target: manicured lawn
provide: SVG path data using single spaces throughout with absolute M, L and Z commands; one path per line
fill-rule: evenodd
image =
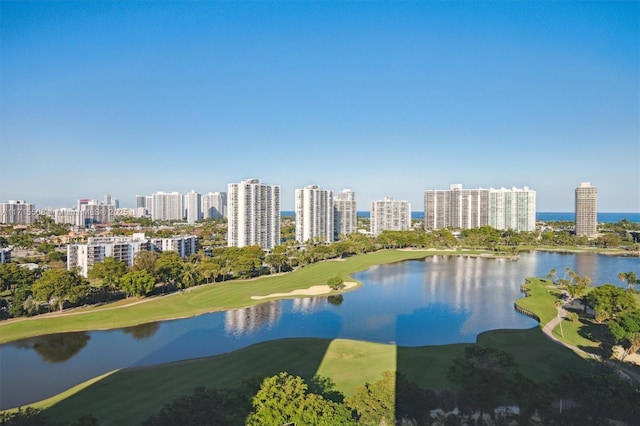
M 250 298 L 255 295 L 266 295 L 278 292 L 287 292 L 312 286 L 326 284 L 328 278 L 338 276 L 348 281 L 351 274 L 364 270 L 374 265 L 413 259 L 423 258 L 429 255 L 452 253 L 439 251 L 417 251 L 383 250 L 376 252 L 347 258 L 343 261 L 329 261 L 317 263 L 300 268 L 293 272 L 276 276 L 268 276 L 252 280 L 237 280 L 194 287 L 182 293 L 175 293 L 124 306 L 123 302 L 92 308 L 77 309 L 68 314 L 43 316 L 26 319 L 11 320 L 0 323 L 0 344 L 23 338 L 66 331 L 80 331 L 119 328 L 167 319 L 188 317 L 209 312 L 250 306 L 261 302 Z
M 255 345 L 232 353 L 206 358 L 149 367 L 120 370 L 75 392 L 66 392 L 67 399 L 59 400 L 46 412 L 56 419 L 71 420 L 88 413 L 95 415 L 102 425 L 136 424 L 158 412 L 162 405 L 183 394 L 190 393 L 196 386 L 221 387 L 235 387 L 245 378 L 254 375 L 269 376 L 284 371 L 309 379 L 315 375 L 330 377 L 336 384 L 337 389 L 346 395 L 352 394 L 358 385 L 379 380 L 383 371 L 397 371 L 418 384 L 438 390 L 455 388 L 446 375 L 453 359 L 462 356 L 465 344 L 418 347 L 398 347 L 391 345 L 345 340 L 310 339 L 285 339 Z M 590 370 L 590 364 L 569 350 L 551 341 L 537 328 L 526 330 L 500 330 L 484 333 L 478 337 L 479 344 L 494 347 L 512 353 L 523 373 L 535 381 L 549 380 L 565 372 Z M 57 401 L 53 398 L 47 404 Z
M 541 324 L 546 324 L 557 316 L 557 310 L 555 306 L 555 302 L 558 298 L 560 291 L 550 280 L 539 278 L 529 278 L 526 286 L 528 289 L 528 297 L 521 298 L 516 301 L 517 305 L 527 310 L 536 314 L 539 318 Z
M 161 406 L 181 395 L 189 393 L 197 386 L 220 387 L 237 386 L 243 379 L 253 375 L 268 376 L 284 371 L 309 379 L 315 375 L 329 377 L 336 383 L 337 389 L 346 395 L 352 394 L 358 385 L 377 381 L 385 370 L 396 371 L 422 386 L 438 390 L 455 388 L 446 374 L 453 360 L 462 355 L 466 344 L 418 347 L 397 347 L 393 345 L 344 340 L 312 339 L 285 339 L 260 344 L 219 356 L 149 367 L 121 370 L 94 380 L 41 403 L 36 406 L 49 407 L 46 412 L 58 420 L 72 420 L 90 412 L 97 417 L 102 425 L 137 424 L 160 410 Z M 430 252 L 386 250 L 339 261 L 322 262 L 301 268 L 292 273 L 253 280 L 218 283 L 194 288 L 187 292 L 161 297 L 149 302 L 113 309 L 104 306 L 86 309 L 87 313 L 10 323 L 0 326 L 0 341 L 14 340 L 19 334 L 35 335 L 34 328 L 41 328 L 37 334 L 45 334 L 60 331 L 123 327 L 161 319 L 185 316 L 255 304 L 250 296 L 284 292 L 325 283 L 329 277 L 339 276 L 348 282 L 350 275 L 374 265 L 452 252 Z M 536 381 L 552 380 L 564 373 L 589 371 L 594 364 L 546 337 L 538 326 L 528 330 L 498 330 L 482 333 L 478 338 L 478 344 L 497 348 L 512 353 L 523 374 Z M 544 325 L 556 316 L 555 300 L 559 291 L 549 280 L 532 278 L 529 284 L 531 297 L 521 298 L 515 303 L 539 316 Z M 576 325 L 573 331 L 566 320 L 563 324 L 565 335 L 578 335 L 585 332 Z

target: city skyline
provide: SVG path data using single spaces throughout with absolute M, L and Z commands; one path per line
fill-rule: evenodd
M 447 189 L 451 183 L 469 188 L 529 187 L 537 192 L 537 211 L 574 211 L 574 188 L 585 180 L 598 187 L 599 212 L 640 212 L 640 81 L 640 2 L 205 2 L 0 2 L 0 100 L 2 169 L 6 184 L 0 188 L 0 201 L 24 200 L 39 207 L 72 207 L 80 197 L 100 200 L 109 193 L 125 207 L 135 207 L 135 195 L 164 191 L 185 194 L 194 189 L 201 193 L 225 191 L 229 183 L 254 178 L 281 188 L 282 211 L 294 211 L 294 189 L 314 185 L 337 192 L 347 187 L 356 193 L 360 211 L 372 202 L 387 197 L 410 202 L 414 211 L 422 211 L 424 191 Z

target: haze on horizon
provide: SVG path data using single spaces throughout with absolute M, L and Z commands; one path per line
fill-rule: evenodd
M 461 183 L 464 188 L 527 186 L 537 192 L 537 211 L 573 211 L 574 189 L 584 180 L 598 187 L 598 211 L 640 213 L 640 2 L 115 2 L 1 1 L 0 6 L 0 161 L 4 183 L 0 188 L 0 203 L 14 198 L 36 203 L 37 208 L 73 206 L 78 198 L 100 199 L 108 192 L 124 206 L 133 206 L 135 195 L 164 191 L 227 191 L 227 184 L 252 177 L 281 187 L 282 210 L 293 210 L 295 189 L 311 184 L 337 192 L 346 187 L 355 191 L 359 210 L 369 210 L 369 202 L 387 197 L 410 201 L 414 211 L 422 210 L 424 189 L 448 189 L 450 184 Z

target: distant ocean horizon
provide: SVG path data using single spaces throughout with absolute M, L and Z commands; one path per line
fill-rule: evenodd
M 618 212 L 599 212 L 597 215 L 597 223 L 616 223 L 624 219 L 626 219 L 632 222 L 640 223 L 640 213 Z M 575 221 L 575 212 L 536 212 L 536 221 L 548 222 L 551 221 Z M 424 219 L 424 212 L 420 211 L 415 211 L 411 213 L 412 219 Z M 370 211 L 358 211 L 358 217 L 369 218 L 370 216 Z M 295 217 L 295 212 L 293 211 L 282 211 L 280 215 Z

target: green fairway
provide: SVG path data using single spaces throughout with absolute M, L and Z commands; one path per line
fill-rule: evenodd
M 337 389 L 346 395 L 352 394 L 357 386 L 379 380 L 383 371 L 397 371 L 422 386 L 438 390 L 454 388 L 447 376 L 447 371 L 453 359 L 462 355 L 465 344 L 418 347 L 408 347 L 347 340 L 309 339 L 285 339 L 255 345 L 238 351 L 213 357 L 141 368 L 124 369 L 106 376 L 92 384 L 65 393 L 66 399 L 54 398 L 39 406 L 53 404 L 46 412 L 56 419 L 71 420 L 88 413 L 97 417 L 102 425 L 136 424 L 158 412 L 162 405 L 183 394 L 190 393 L 196 386 L 221 387 L 234 387 L 244 379 L 253 375 L 269 376 L 284 371 L 309 379 L 315 375 L 329 377 L 336 383 Z M 537 327 L 529 330 L 501 330 L 484 333 L 478 337 L 479 344 L 497 348 L 512 353 L 523 373 L 536 381 L 548 380 L 566 372 L 590 370 L 590 364 L 567 349 L 550 341 Z
M 350 274 L 364 270 L 374 265 L 421 258 L 432 255 L 453 253 L 444 251 L 382 250 L 376 252 L 350 257 L 342 261 L 328 261 L 312 264 L 298 269 L 290 273 L 274 276 L 267 276 L 251 280 L 237 280 L 194 287 L 184 292 L 157 297 L 125 306 L 121 303 L 93 308 L 76 309 L 72 312 L 66 313 L 5 321 L 0 324 L 0 344 L 23 338 L 60 332 L 111 329 L 132 326 L 154 321 L 187 317 L 215 311 L 240 308 L 263 302 L 250 297 L 307 288 L 316 285 L 325 285 L 329 278 L 338 276 L 346 281 L 350 280 Z

